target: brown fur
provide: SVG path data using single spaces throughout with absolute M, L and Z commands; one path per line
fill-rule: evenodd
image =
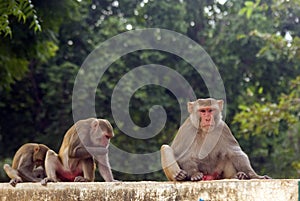
M 208 99 L 198 99 L 197 101 L 188 103 L 188 109 L 190 115 L 179 129 L 177 134 L 174 139 L 171 146 L 165 145 L 161 146 L 161 154 L 162 166 L 166 175 L 169 180 L 175 181 L 190 180 L 195 181 L 202 180 L 206 178 L 210 179 L 227 179 L 231 178 L 246 179 L 260 179 L 269 178 L 271 177 L 257 175 L 251 166 L 247 155 L 242 150 L 226 124 L 222 119 L 221 114 L 223 107 L 223 101 L 210 98 Z M 212 123 L 209 129 L 201 127 L 203 119 L 199 111 L 206 111 L 202 108 L 208 109 L 207 111 L 213 111 L 210 119 L 206 114 L 206 118 Z
M 13 159 L 12 166 L 8 164 L 4 164 L 3 168 L 7 174 L 11 179 L 10 184 L 15 187 L 17 183 L 24 182 L 39 182 L 45 177 L 44 164 L 46 153 L 49 149 L 46 145 L 34 143 L 26 143 L 19 148 L 15 155 Z
M 46 156 L 45 165 L 47 177 L 42 182 L 43 186 L 47 184 L 47 182 L 68 181 L 73 181 L 77 182 L 84 181 L 94 181 L 95 175 L 95 165 L 94 156 L 98 163 L 98 167 L 101 174 L 105 181 L 114 181 L 108 159 L 108 148 L 110 140 L 114 135 L 112 126 L 107 120 L 103 119 L 89 118 L 90 119 L 81 120 L 75 123 L 66 133 L 58 154 L 51 150 L 48 151 Z

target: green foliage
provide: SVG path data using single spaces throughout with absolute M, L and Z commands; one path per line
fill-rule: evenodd
M 52 57 L 54 57 L 59 47 L 57 37 L 60 27 L 67 19 L 73 20 L 77 20 L 80 18 L 73 16 L 78 16 L 80 12 L 84 15 L 83 9 L 79 6 L 79 2 L 71 0 L 42 1 L 32 2 L 28 0 L 14 1 L 0 1 L 0 14 L 0 18 L 7 15 L 7 20 L 0 22 L 0 35 L 1 39 L 0 50 L 0 74 L 2 79 L 0 81 L 0 91 L 11 89 L 11 85 L 25 76 L 29 72 L 28 68 L 34 68 L 38 65 L 45 63 Z M 5 27 L 1 25 L 5 22 L 10 23 Z M 86 5 L 88 2 L 81 3 L 81 5 Z M 43 27 L 43 31 L 41 33 L 41 27 Z M 8 30 L 4 34 L 3 30 Z M 5 36 L 9 34 L 10 38 Z M 55 13 L 51 11 L 55 9 Z M 35 29 L 33 32 L 31 28 Z M 17 20 L 13 17 L 17 17 Z M 20 21 L 24 23 L 19 23 Z
M 241 130 L 237 137 L 244 138 L 249 141 L 255 141 L 255 149 L 252 153 L 252 157 L 261 157 L 268 163 L 273 163 L 277 165 L 275 170 L 271 165 L 266 171 L 272 171 L 272 174 L 278 177 L 286 177 L 297 176 L 296 169 L 299 171 L 298 164 L 300 159 L 299 155 L 300 151 L 298 146 L 299 144 L 299 130 L 300 126 L 299 122 L 300 112 L 299 114 L 300 104 L 299 105 L 300 98 L 300 77 L 297 77 L 295 80 L 291 81 L 288 94 L 281 94 L 278 98 L 278 103 L 272 103 L 268 102 L 256 103 L 250 106 L 240 105 L 239 107 L 241 111 L 235 115 L 233 123 L 238 123 Z M 265 150 L 265 154 L 255 151 L 258 150 Z M 295 169 L 290 169 L 292 165 Z M 285 162 L 283 166 L 282 160 Z
M 242 147 L 249 156 L 254 167 L 261 174 L 265 173 L 275 178 L 297 178 L 300 163 L 299 154 L 300 134 L 299 113 L 299 87 L 300 79 L 295 77 L 300 74 L 299 62 L 300 32 L 299 20 L 300 12 L 300 1 L 262 0 L 249 1 L 235 0 L 228 0 L 223 4 L 213 0 L 139 1 L 123 0 L 83 1 L 63 0 L 41 1 L 0 1 L 0 31 L 2 35 L 0 46 L 0 116 L 0 148 L 1 164 L 7 158 L 11 158 L 18 147 L 27 142 L 43 142 L 57 152 L 65 132 L 73 123 L 72 114 L 72 93 L 74 81 L 81 65 L 90 52 L 102 42 L 120 33 L 133 29 L 160 27 L 183 33 L 201 45 L 209 54 L 218 67 L 225 86 L 227 98 L 226 120 L 238 139 Z M 153 50 L 141 50 L 121 57 L 112 64 L 101 79 L 95 97 L 97 115 L 102 118 L 106 118 L 112 122 L 116 136 L 111 141 L 115 146 L 132 153 L 147 153 L 155 151 L 163 144 L 171 142 L 180 124 L 180 113 L 178 102 L 172 93 L 166 89 L 153 85 L 142 87 L 134 93 L 130 101 L 130 116 L 137 126 L 147 126 L 150 122 L 148 111 L 154 105 L 162 105 L 167 112 L 168 120 L 163 130 L 155 137 L 145 140 L 134 139 L 123 133 L 116 125 L 112 116 L 110 106 L 112 93 L 120 78 L 135 67 L 153 63 L 167 66 L 179 72 L 190 84 L 198 97 L 207 97 L 209 94 L 203 80 L 187 62 L 172 54 Z M 114 171 L 115 177 L 120 180 L 167 180 L 162 171 L 141 175 L 132 175 Z M 7 177 L 0 171 L 0 179 L 7 181 Z M 127 86 L 134 86 L 134 78 Z M 76 94 L 83 99 L 86 94 Z M 94 75 L 88 75 L 86 79 L 94 78 Z M 96 180 L 101 180 L 98 172 Z M 124 165 L 129 162 L 123 160 Z
M 12 37 L 11 21 L 11 16 L 15 17 L 16 18 L 18 22 L 26 23 L 27 18 L 31 21 L 28 28 L 32 28 L 35 32 L 40 31 L 41 31 L 41 27 L 40 22 L 36 13 L 37 13 L 31 0 L 1 0 L 0 3 L 0 35 L 4 34 L 4 36 L 8 36 Z
M 268 5 L 265 3 L 261 4 L 261 0 L 256 0 L 255 2 L 249 1 L 245 1 L 244 6 L 239 12 L 238 14 L 241 15 L 245 15 L 249 20 L 252 17 L 257 17 L 259 16 L 259 20 L 266 20 L 266 17 L 264 15 L 258 15 L 257 13 L 264 11 L 266 11 L 268 9 Z
M 2 35 L 3 39 L 0 45 L 0 74 L 1 78 L 0 83 L 0 92 L 4 89 L 9 89 L 11 83 L 22 78 L 28 70 L 29 60 L 16 53 L 13 48 L 8 47 L 7 41 L 10 41 L 6 36 L 13 37 L 13 33 L 12 28 L 16 22 L 20 22 L 24 24 L 28 24 L 28 27 L 36 32 L 41 31 L 41 26 L 36 13 L 34 6 L 30 0 L 14 0 L 10 1 L 4 0 L 0 0 L 0 38 Z
M 0 83 L 0 93 L 2 90 L 2 88 L 9 88 L 11 83 L 12 83 L 16 80 L 21 80 L 26 72 L 29 71 L 27 67 L 29 64 L 28 60 L 18 58 L 17 55 L 10 55 L 5 51 L 1 51 L 2 50 L 4 49 L 0 43 L 0 49 L 1 53 L 0 54 L 0 63 L 1 69 L 0 74 L 1 78 Z

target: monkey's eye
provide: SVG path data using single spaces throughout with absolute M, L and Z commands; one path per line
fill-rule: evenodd
M 201 109 L 199 110 L 201 113 L 205 113 L 207 111 L 205 109 Z

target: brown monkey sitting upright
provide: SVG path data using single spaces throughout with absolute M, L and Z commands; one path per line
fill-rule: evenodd
M 271 177 L 257 175 L 251 166 L 247 155 L 242 150 L 226 124 L 222 119 L 221 112 L 223 109 L 223 101 L 210 98 L 206 99 L 199 99 L 193 102 L 188 102 L 188 110 L 190 115 L 179 129 L 177 134 L 174 139 L 171 146 L 165 145 L 161 146 L 161 160 L 163 169 L 168 179 L 172 181 L 181 181 L 188 180 L 193 181 L 234 178 L 243 179 L 268 179 Z
M 26 143 L 19 148 L 15 155 L 13 159 L 12 166 L 8 164 L 4 164 L 4 166 L 3 167 L 6 173 L 11 179 L 10 184 L 15 187 L 17 183 L 24 182 L 38 182 L 42 180 L 46 175 L 44 169 L 44 162 L 46 154 L 46 153 L 49 149 L 46 145 L 33 143 Z
M 95 175 L 95 167 L 94 156 L 97 161 L 99 171 L 105 181 L 114 181 L 109 162 L 108 155 L 108 148 L 110 140 L 114 135 L 112 127 L 108 120 L 103 119 L 89 118 L 90 119 L 80 120 L 73 125 L 67 132 L 64 137 L 63 141 L 58 154 L 57 154 L 52 150 L 48 150 L 45 161 L 45 166 L 47 177 L 40 182 L 45 185 L 49 182 L 65 181 L 84 182 L 88 181 L 89 182 L 94 181 Z

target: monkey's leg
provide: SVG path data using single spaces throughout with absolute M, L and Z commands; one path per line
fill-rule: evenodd
M 11 178 L 10 184 L 15 187 L 17 183 L 19 183 L 23 182 L 22 178 L 18 175 L 18 171 L 14 169 L 9 165 L 8 164 L 4 164 L 3 168 L 8 176 L 10 177 L 8 178 Z
M 95 177 L 95 167 L 94 160 L 91 158 L 87 158 L 89 159 L 82 159 L 78 165 L 79 167 L 80 165 L 83 172 L 83 176 L 76 176 L 74 180 L 74 182 L 93 182 Z
M 17 178 L 19 177 L 21 179 L 19 176 L 18 173 L 18 171 L 14 169 L 9 165 L 8 164 L 4 164 L 3 168 L 8 176 L 8 177 L 12 179 Z
M 242 151 L 239 155 L 235 156 L 232 160 L 234 166 L 237 170 L 236 178 L 241 179 L 270 179 L 272 178 L 266 175 L 262 176 L 257 174 L 253 169 L 250 163 L 250 161 L 247 155 L 243 152 Z
M 233 164 L 230 160 L 226 161 L 223 161 L 224 165 L 224 166 L 219 169 L 218 168 L 218 172 L 223 172 L 223 178 L 226 179 L 237 179 L 237 172 Z
M 45 170 L 47 177 L 42 180 L 41 183 L 43 185 L 47 185 L 48 182 L 57 182 L 58 180 L 56 173 L 56 171 L 63 170 L 63 166 L 60 161 L 58 155 L 52 150 L 48 150 L 46 154 L 45 161 Z
M 173 150 L 170 146 L 166 145 L 162 145 L 161 150 L 161 161 L 162 167 L 167 178 L 171 181 L 183 180 L 187 177 L 187 173 L 179 167 L 179 166 L 174 156 Z
M 248 173 L 248 174 L 251 180 L 252 179 L 273 179 L 271 177 L 267 175 L 262 175 L 264 176 L 258 175 L 258 174 L 254 172 L 254 170 Z

